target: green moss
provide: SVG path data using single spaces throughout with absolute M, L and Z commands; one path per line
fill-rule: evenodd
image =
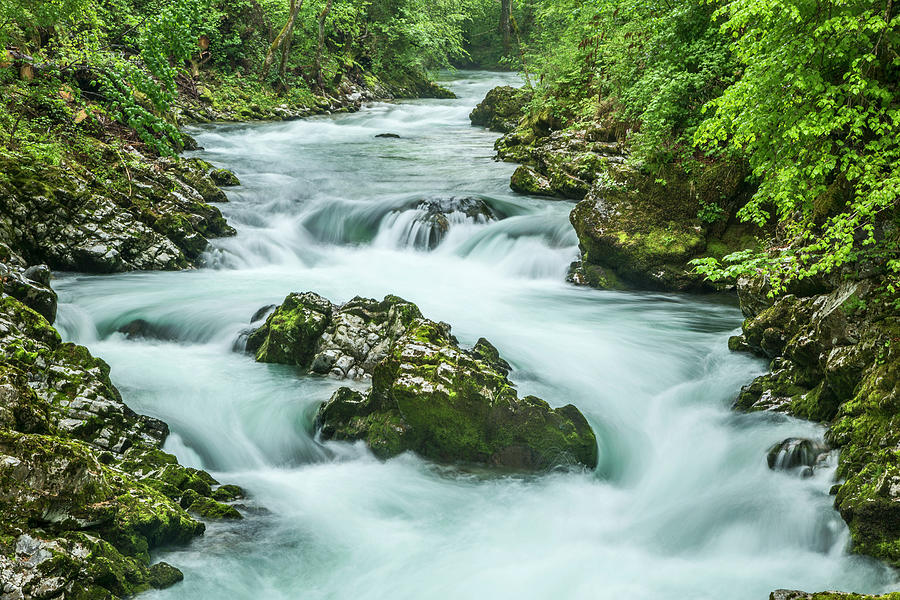
M 203 518 L 214 520 L 237 520 L 243 518 L 241 514 L 232 506 L 217 501 L 210 498 L 198 497 L 189 506 L 188 511 L 195 513 Z
M 314 294 L 291 294 L 285 300 L 268 318 L 264 326 L 251 334 L 247 345 L 248 351 L 255 352 L 256 360 L 260 362 L 291 364 L 308 367 L 314 356 L 317 343 L 331 319 L 331 306 L 328 301 Z
M 242 498 L 245 496 L 245 491 L 239 486 L 231 484 L 227 484 L 219 487 L 213 491 L 211 497 L 216 500 L 222 502 L 227 502 Z
M 149 568 L 149 573 L 148 582 L 153 588 L 160 589 L 166 589 L 180 582 L 184 579 L 184 575 L 180 570 L 165 562 L 160 562 L 153 565 Z
M 364 439 L 377 456 L 384 458 L 409 450 L 436 461 L 471 463 L 529 470 L 541 470 L 563 464 L 580 464 L 592 468 L 597 464 L 597 445 L 593 432 L 580 412 L 570 406 L 554 410 L 541 400 L 533 397 L 519 398 L 506 376 L 509 366 L 486 340 L 480 340 L 472 352 L 459 348 L 446 325 L 419 318 L 392 348 L 390 355 L 374 369 L 372 389 L 368 397 L 347 388 L 340 388 L 317 414 L 317 423 L 326 439 Z

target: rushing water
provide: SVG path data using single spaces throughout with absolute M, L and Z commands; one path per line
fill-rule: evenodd
M 166 446 L 184 462 L 210 470 L 222 481 L 240 484 L 250 492 L 243 522 L 212 525 L 196 543 L 157 555 L 183 569 L 186 582 L 147 599 L 519 598 L 762 599 L 777 587 L 879 591 L 894 583 L 884 566 L 846 553 L 847 529 L 831 506 L 832 467 L 806 479 L 766 468 L 766 449 L 790 435 L 821 439 L 822 430 L 813 424 L 767 415 L 738 415 L 728 409 L 740 386 L 764 369 L 759 361 L 727 352 L 726 339 L 741 322 L 734 305 L 690 296 L 593 291 L 563 283 L 566 266 L 577 254 L 577 241 L 566 219 L 572 203 L 515 195 L 507 187 L 513 166 L 491 161 L 493 134 L 468 125 L 467 113 L 489 88 L 513 77 L 469 72 L 449 82 L 460 99 L 376 104 L 354 114 L 283 123 L 217 126 L 195 131 L 209 161 L 234 169 L 243 183 L 222 207 L 239 236 L 215 242 L 205 269 L 183 272 L 61 277 L 56 283 L 63 302 L 59 323 L 66 337 L 84 343 L 113 366 L 112 377 L 133 409 L 164 419 L 174 432 Z M 330 378 L 306 377 L 289 367 L 258 364 L 232 348 L 257 308 L 304 290 L 314 290 L 336 301 L 395 293 L 417 303 L 427 317 L 448 321 L 463 344 L 485 335 L 515 367 L 512 376 L 522 393 L 535 393 L 555 405 L 572 402 L 587 415 L 600 439 L 601 465 L 593 472 L 555 473 L 539 477 L 491 476 L 432 465 L 412 455 L 378 462 L 360 444 L 319 443 L 309 431 L 315 410 L 340 383 Z M 451 214 L 448 233 L 439 241 L 423 230 L 420 201 L 479 195 L 504 219 L 494 221 Z M 117 328 L 139 317 L 165 330 L 174 341 L 126 340 Z M 385 132 L 400 134 L 399 140 L 374 137 Z

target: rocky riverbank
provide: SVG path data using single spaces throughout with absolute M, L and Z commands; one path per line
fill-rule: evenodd
M 160 450 L 169 430 L 164 422 L 130 411 L 110 379 L 108 365 L 81 346 L 63 342 L 51 323 L 55 315 L 55 295 L 47 284 L 49 272 L 46 267 L 26 268 L 24 260 L 0 244 L 6 258 L 3 268 L 4 291 L 0 300 L 0 515 L 0 598 L 119 598 L 152 588 L 164 588 L 182 580 L 177 567 L 151 561 L 151 551 L 162 546 L 187 543 L 204 532 L 203 518 L 241 518 L 235 507 L 225 503 L 243 496 L 236 486 L 222 486 L 206 472 L 179 466 L 175 457 Z
M 828 425 L 827 446 L 792 438 L 771 449 L 768 459 L 770 468 L 796 469 L 806 476 L 831 449 L 841 450 L 834 488 L 835 506 L 850 528 L 852 551 L 873 556 L 900 568 L 900 351 L 900 305 L 884 259 L 854 263 L 828 279 L 799 281 L 785 292 L 773 295 L 763 276 L 743 277 L 736 286 L 745 317 L 741 334 L 729 340 L 731 350 L 750 352 L 771 360 L 771 371 L 745 386 L 733 405 L 737 411 L 776 411 Z M 690 172 L 674 164 L 652 173 L 629 158 L 624 126 L 608 119 L 561 129 L 562 124 L 540 112 L 527 115 L 509 98 L 522 98 L 524 92 L 494 90 L 471 116 L 472 123 L 507 132 L 496 144 L 498 159 L 522 163 L 511 179 L 511 188 L 524 193 L 579 200 L 569 217 L 579 238 L 582 256 L 569 273 L 571 281 L 596 287 L 689 291 L 712 290 L 723 286 L 710 284 L 689 264 L 693 259 L 709 256 L 719 258 L 738 249 L 761 247 L 774 233 L 737 222 L 735 215 L 754 191 L 743 163 L 723 161 L 695 164 Z M 770 598 L 873 598 L 869 596 L 778 590 Z M 898 216 L 885 216 L 878 234 L 887 247 L 897 247 Z
M 637 288 L 670 291 L 709 291 L 717 289 L 694 270 L 689 261 L 708 256 L 719 258 L 737 250 L 756 247 L 762 230 L 739 222 L 735 214 L 754 191 L 747 182 L 748 168 L 738 161 L 699 162 L 670 165 L 652 170 L 631 160 L 626 138 L 626 126 L 609 119 L 580 123 L 562 130 L 562 123 L 547 113 L 525 114 L 524 109 L 528 93 L 508 87 L 492 90 L 469 118 L 475 124 L 506 132 L 495 144 L 498 159 L 520 163 L 509 182 L 513 191 L 579 201 L 569 217 L 580 241 L 581 259 L 571 267 L 570 281 L 603 289 Z
M 289 295 L 249 337 L 247 347 L 259 361 L 292 364 L 310 372 L 373 382 L 365 393 L 343 386 L 318 411 L 315 424 L 323 439 L 365 441 L 374 454 L 384 459 L 409 451 L 439 462 L 535 471 L 570 465 L 594 468 L 599 458 L 596 438 L 584 416 L 572 404 L 554 409 L 536 396 L 519 397 L 508 377 L 510 367 L 488 341 L 481 338 L 471 350 L 461 347 L 447 324 L 425 319 L 415 305 L 392 295 L 380 301 L 357 297 L 340 307 L 311 292 Z
M 736 409 L 747 411 L 775 411 L 828 424 L 827 443 L 841 451 L 835 488 L 835 505 L 850 527 L 855 552 L 872 555 L 900 567 L 900 429 L 897 412 L 900 405 L 900 320 L 892 297 L 879 277 L 848 276 L 777 297 L 774 301 L 766 297 L 766 288 L 757 281 L 743 280 L 739 288 L 741 305 L 747 317 L 741 334 L 730 341 L 732 349 L 751 352 L 771 360 L 771 371 L 745 386 L 735 404 Z

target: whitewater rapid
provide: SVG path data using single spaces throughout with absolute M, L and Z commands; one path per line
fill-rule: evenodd
M 220 208 L 239 235 L 213 242 L 203 269 L 104 276 L 60 274 L 55 284 L 62 300 L 58 324 L 65 338 L 83 343 L 112 365 L 112 378 L 132 409 L 166 420 L 173 433 L 166 445 L 183 463 L 207 469 L 223 483 L 238 483 L 249 492 L 241 522 L 211 524 L 204 536 L 185 548 L 172 548 L 153 556 L 182 568 L 186 581 L 168 590 L 146 594 L 146 599 L 343 599 L 502 598 L 765 599 L 774 588 L 876 592 L 896 587 L 894 576 L 880 563 L 846 553 L 848 530 L 831 505 L 832 468 L 819 468 L 811 479 L 769 470 L 765 451 L 788 436 L 822 439 L 822 427 L 780 416 L 735 414 L 729 407 L 741 386 L 765 369 L 763 362 L 728 351 L 726 341 L 742 319 L 733 301 L 684 295 L 595 291 L 564 283 L 567 266 L 579 253 L 568 218 L 572 203 L 512 194 L 507 185 L 514 166 L 492 161 L 494 134 L 469 126 L 467 114 L 492 86 L 517 80 L 513 75 L 464 72 L 446 81 L 460 98 L 373 104 L 356 113 L 280 123 L 208 126 L 192 132 L 205 150 L 194 154 L 235 171 L 243 183 Z M 554 473 L 539 477 L 497 476 L 433 465 L 410 454 L 379 462 L 360 444 L 320 443 L 310 431 L 315 410 L 342 382 L 304 375 L 289 366 L 259 364 L 234 349 L 257 309 L 309 289 L 336 301 L 394 293 L 416 303 L 427 317 L 448 322 L 464 345 L 484 335 L 509 359 L 520 394 L 536 394 L 554 405 L 573 403 L 588 417 L 600 440 L 600 464 L 594 472 Z M 473 197 L 486 201 L 497 220 L 452 214 L 440 240 L 423 231 L 421 201 Z M 167 340 L 127 339 L 115 330 L 139 318 L 166 332 Z

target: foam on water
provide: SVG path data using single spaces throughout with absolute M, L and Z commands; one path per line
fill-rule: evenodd
M 673 295 L 592 291 L 564 284 L 565 269 L 577 255 L 577 241 L 567 221 L 572 203 L 511 194 L 507 183 L 514 166 L 491 161 L 494 134 L 468 126 L 467 114 L 491 86 L 516 80 L 510 75 L 464 73 L 449 82 L 460 99 L 375 104 L 355 114 L 283 123 L 211 126 L 195 131 L 206 159 L 235 170 L 243 183 L 221 208 L 239 234 L 214 243 L 203 269 L 178 273 L 131 273 L 112 276 L 63 276 L 56 282 L 62 301 L 59 324 L 66 337 L 86 344 L 112 365 L 112 377 L 133 409 L 165 419 L 174 431 L 166 446 L 185 463 L 209 469 L 222 481 L 240 484 L 252 494 L 243 522 L 211 525 L 203 539 L 156 556 L 181 567 L 186 582 L 147 599 L 535 598 L 760 599 L 777 587 L 877 592 L 896 585 L 886 567 L 846 553 L 847 529 L 831 506 L 832 466 L 806 479 L 766 468 L 766 450 L 787 437 L 822 438 L 821 427 L 779 416 L 735 414 L 728 408 L 740 387 L 765 368 L 760 361 L 727 352 L 726 339 L 741 324 L 738 308 L 714 299 Z M 291 367 L 258 364 L 232 349 L 258 308 L 309 289 L 335 300 L 395 293 L 417 303 L 427 317 L 448 321 L 463 344 L 485 335 L 512 364 L 520 393 L 535 393 L 554 405 L 574 403 L 585 413 L 599 436 L 601 463 L 595 472 L 502 478 L 438 467 L 409 455 L 380 463 L 361 444 L 319 443 L 310 430 L 315 410 L 341 382 L 304 376 Z M 476 196 L 491 205 L 498 221 L 450 214 L 448 232 L 434 245 L 423 235 L 419 200 Z M 174 333 L 172 341 L 130 340 L 116 330 L 137 318 Z M 397 132 L 399 139 L 374 137 Z

